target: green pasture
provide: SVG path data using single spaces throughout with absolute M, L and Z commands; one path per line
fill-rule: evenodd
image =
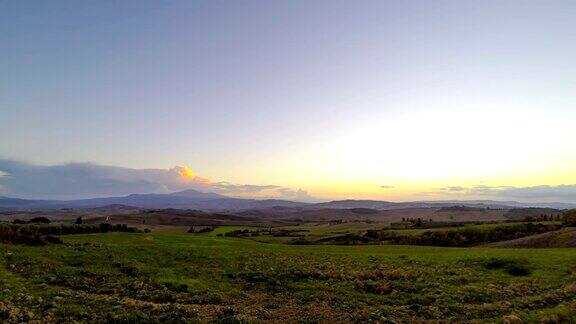
M 62 236 L 65 244 L 35 247 L 0 244 L 0 318 L 15 322 L 38 320 L 53 322 L 67 321 L 174 322 L 323 322 L 335 319 L 345 322 L 402 322 L 420 320 L 501 321 L 507 316 L 515 316 L 526 321 L 549 320 L 568 320 L 576 316 L 576 249 L 445 248 L 408 246 L 333 246 L 323 245 L 301 246 L 258 242 L 246 239 L 219 237 L 215 235 L 233 228 L 220 227 L 213 232 L 200 234 L 170 232 L 97 234 Z

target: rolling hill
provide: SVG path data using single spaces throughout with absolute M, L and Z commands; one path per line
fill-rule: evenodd
M 179 209 L 222 210 L 237 210 L 258 208 L 285 207 L 298 207 L 306 205 L 305 203 L 274 199 L 263 199 L 265 200 L 232 198 L 214 193 L 206 193 L 194 190 L 186 190 L 169 194 L 132 194 L 127 196 L 98 198 L 74 200 L 30 200 L 4 197 L 0 197 L 0 208 L 37 210 L 42 209 L 81 208 L 93 208 L 114 205 L 120 205 L 154 209 L 164 209 L 168 208 Z
M 73 200 L 35 200 L 4 197 L 0 197 L 0 209 L 9 210 L 34 210 L 72 208 L 82 209 L 87 208 L 94 208 L 112 205 L 120 205 L 151 209 L 165 209 L 170 208 L 179 209 L 218 210 L 241 210 L 277 208 L 300 208 L 308 210 L 347 209 L 367 209 L 381 211 L 404 209 L 416 209 L 433 208 L 462 207 L 484 209 L 505 209 L 534 207 L 543 208 L 556 208 L 561 209 L 576 208 L 576 204 L 558 203 L 522 203 L 510 201 L 503 202 L 486 200 L 470 201 L 430 201 L 396 202 L 373 200 L 341 200 L 317 203 L 308 203 L 277 199 L 248 199 L 228 197 L 220 194 L 189 189 L 168 194 L 133 194 L 126 196 L 97 198 Z
M 557 231 L 539 234 L 512 240 L 493 243 L 486 245 L 492 247 L 515 248 L 572 248 L 576 247 L 576 228 L 571 227 Z

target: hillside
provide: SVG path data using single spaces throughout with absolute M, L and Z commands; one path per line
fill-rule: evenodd
M 557 217 L 561 215 L 563 211 L 558 209 L 548 208 L 541 208 L 534 207 L 530 208 L 515 208 L 508 211 L 505 215 L 506 218 L 514 220 L 521 220 L 527 218 L 525 217 L 538 218 L 544 216 L 548 217 L 552 216 L 553 217 Z
M 171 226 L 213 225 L 211 226 L 228 225 L 273 226 L 294 224 L 294 222 L 271 218 L 227 213 L 210 212 L 195 210 L 163 209 L 165 210 L 150 210 L 142 212 L 125 215 L 118 214 L 88 219 L 86 222 L 96 224 L 105 222 L 135 225 L 152 226 L 156 225 Z
M 576 228 L 565 228 L 558 231 L 540 234 L 517 239 L 513 240 L 494 243 L 486 245 L 492 247 L 515 248 L 572 248 L 576 247 Z

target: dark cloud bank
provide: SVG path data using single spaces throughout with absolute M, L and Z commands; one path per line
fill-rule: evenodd
M 300 201 L 315 201 L 305 191 L 300 189 L 296 190 L 276 185 L 265 185 L 235 184 L 224 182 L 211 182 L 207 179 L 200 177 L 195 177 L 191 179 L 181 179 L 182 167 L 177 167 L 170 169 L 134 169 L 121 167 L 100 165 L 91 163 L 73 163 L 50 166 L 42 166 L 11 160 L 0 159 L 0 195 L 22 198 L 37 199 L 75 199 L 129 195 L 135 193 L 169 193 L 189 189 L 194 189 L 206 192 L 213 192 L 231 197 L 252 198 L 270 198 Z

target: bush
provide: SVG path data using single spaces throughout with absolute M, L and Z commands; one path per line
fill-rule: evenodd
M 35 217 L 31 219 L 26 223 L 41 223 L 48 224 L 52 222 L 48 219 L 49 218 L 44 217 Z
M 130 277 L 136 277 L 139 275 L 139 271 L 138 270 L 135 266 L 131 265 L 124 264 L 117 262 L 118 263 L 114 263 L 113 265 L 118 268 L 120 272 Z
M 489 270 L 500 269 L 505 267 L 510 264 L 514 262 L 515 261 L 502 259 L 496 258 L 491 258 L 490 260 L 485 263 L 485 268 Z
M 526 267 L 522 265 L 521 265 L 514 264 L 507 267 L 506 268 L 506 272 L 511 275 L 516 276 L 526 276 L 530 274 L 530 270 Z
M 61 239 L 58 237 L 51 235 L 47 235 L 46 238 L 46 242 L 54 244 L 61 244 L 63 243 Z
M 484 267 L 489 270 L 494 270 L 503 269 L 509 274 L 515 276 L 525 276 L 530 274 L 530 270 L 525 263 L 520 261 L 511 259 L 492 258 L 485 263 Z

